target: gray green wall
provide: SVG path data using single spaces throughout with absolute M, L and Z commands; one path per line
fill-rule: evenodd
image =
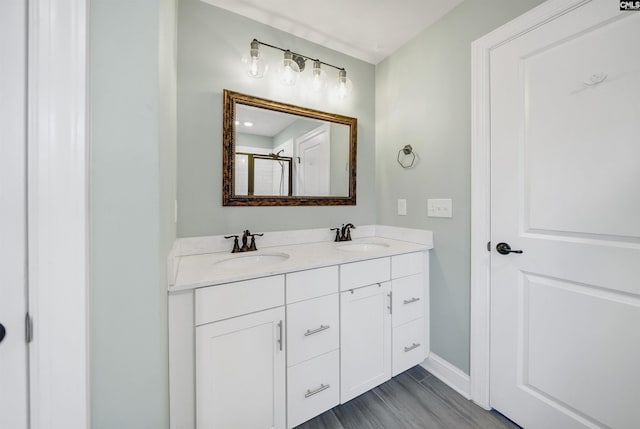
M 541 0 L 465 0 L 462 4 L 376 66 L 376 161 L 377 223 L 433 230 L 435 247 L 431 254 L 431 350 L 465 372 L 469 373 L 470 303 L 470 100 L 471 42 L 539 4 Z M 453 198 L 453 219 L 427 218 L 426 213 L 427 198 Z M 421 158 L 419 163 L 414 169 L 404 170 L 396 162 L 397 152 L 406 144 L 411 144 Z M 396 216 L 398 198 L 407 199 L 407 216 Z
M 375 120 L 374 66 L 197 0 L 180 0 L 179 4 L 178 47 L 178 236 L 185 237 L 237 232 L 247 228 L 257 232 L 262 231 L 327 227 L 351 221 L 356 225 L 375 223 Z M 358 158 L 357 206 L 336 207 L 222 207 L 222 92 L 224 88 L 265 98 L 358 118 Z M 276 73 L 273 67 L 265 78 L 258 80 L 248 77 L 240 60 L 242 56 L 247 55 L 253 38 L 290 49 L 346 68 L 354 86 L 351 96 L 343 101 L 317 96 L 301 91 L 302 86 L 285 87 L 272 80 Z M 263 47 L 261 52 L 274 61 L 282 58 L 282 53 Z M 327 75 L 337 78 L 336 71 L 327 68 Z
M 91 425 L 92 429 L 156 429 L 168 427 L 168 374 L 166 288 L 166 258 L 175 238 L 173 214 L 176 176 L 175 54 L 175 0 L 92 0 L 90 10 L 90 29 L 91 189 L 91 281 L 90 338 Z

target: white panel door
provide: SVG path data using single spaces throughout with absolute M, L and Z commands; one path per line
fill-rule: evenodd
M 640 192 L 640 13 L 618 12 L 618 1 L 592 0 L 494 49 L 491 54 L 491 334 L 491 405 L 526 428 L 637 428 L 640 423 Z M 523 253 L 499 254 L 495 248 L 500 241 Z
M 26 1 L 2 1 L 0 5 L 0 218 L 0 322 L 4 336 L 0 344 L 0 428 L 27 429 L 28 400 L 27 377 L 27 345 L 25 341 L 26 287 L 26 127 Z
M 341 403 L 344 403 L 390 379 L 391 375 L 391 318 L 390 311 L 391 301 L 390 297 L 391 289 L 390 281 L 341 293 L 341 367 Z
M 330 128 L 327 123 L 307 133 L 300 137 L 296 138 L 296 144 L 298 161 L 297 178 L 297 195 L 318 196 L 328 196 L 330 193 Z
M 223 321 L 200 326 L 196 328 L 196 417 L 198 429 L 284 429 L 286 416 L 285 393 L 284 308 L 281 307 Z

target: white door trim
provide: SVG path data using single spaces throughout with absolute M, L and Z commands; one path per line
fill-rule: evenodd
M 491 409 L 489 385 L 490 369 L 490 253 L 486 249 L 491 236 L 490 223 L 491 218 L 490 207 L 490 140 L 491 136 L 490 123 L 490 53 L 495 48 L 536 28 L 592 0 L 549 0 L 544 3 L 477 40 L 472 43 L 471 146 L 471 308 L 470 323 L 470 395 L 472 400 L 485 409 Z
M 30 346 L 31 427 L 42 429 L 77 429 L 89 427 L 89 358 L 88 320 L 89 238 L 88 185 L 87 62 L 88 11 L 87 0 L 35 0 L 29 2 L 28 31 L 28 185 L 29 307 L 34 319 L 34 339 Z
M 25 316 L 27 312 L 26 243 L 26 95 L 26 66 L 27 4 L 23 1 L 2 1 L 0 6 L 0 210 L 2 221 L 0 225 L 0 287 L 0 321 L 6 330 L 6 336 L 0 345 L 0 427 L 26 429 L 28 422 L 28 347 L 25 341 Z

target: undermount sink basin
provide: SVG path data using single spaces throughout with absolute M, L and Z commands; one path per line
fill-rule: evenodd
M 337 250 L 349 251 L 364 252 L 380 250 L 390 246 L 384 243 L 366 242 L 352 242 L 346 243 L 336 245 Z
M 288 259 L 290 255 L 283 253 L 275 253 L 271 254 L 251 254 L 234 256 L 217 262 L 214 265 L 219 268 L 258 268 L 256 267 L 265 268 L 271 265 L 280 263 Z

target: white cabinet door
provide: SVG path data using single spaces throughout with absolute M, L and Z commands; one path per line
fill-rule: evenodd
M 285 309 L 281 307 L 223 321 L 196 327 L 196 416 L 198 429 L 285 429 L 285 378 L 284 323 Z
M 391 378 L 391 333 L 390 298 L 391 286 L 389 282 L 385 282 L 341 293 L 341 403 L 344 403 Z

